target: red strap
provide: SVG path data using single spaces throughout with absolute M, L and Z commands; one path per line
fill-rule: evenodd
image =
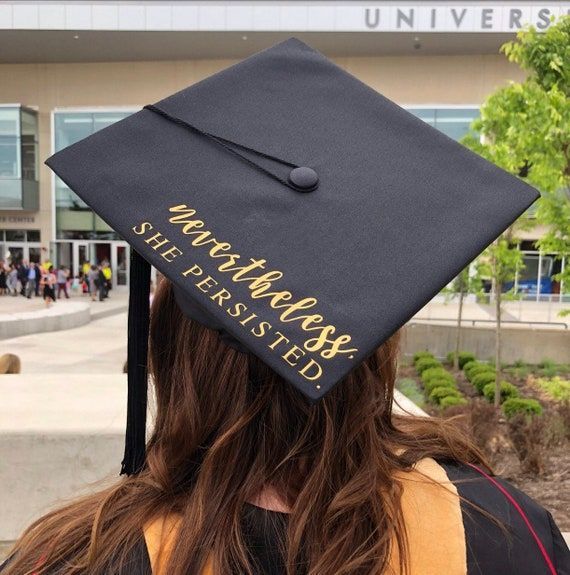
M 539 548 L 540 551 L 550 571 L 551 575 L 558 575 L 555 567 L 543 544 L 527 516 L 519 504 L 507 490 L 495 479 L 480 468 L 470 463 L 467 464 L 482 475 L 501 491 L 517 511 L 523 520 Z

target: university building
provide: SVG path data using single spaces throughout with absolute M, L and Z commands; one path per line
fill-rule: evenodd
M 570 3 L 515 0 L 469 2 L 457 1 L 375 2 L 282 0 L 216 1 L 62 1 L 0 2 L 0 260 L 49 261 L 69 267 L 76 275 L 84 261 L 111 261 L 115 288 L 128 285 L 129 246 L 42 163 L 49 155 L 172 93 L 202 79 L 240 59 L 294 35 L 332 58 L 336 63 L 378 91 L 453 138 L 460 139 L 468 130 L 486 96 L 509 81 L 524 78 L 498 51 L 527 22 L 546 30 L 552 18 L 570 12 Z M 526 253 L 526 270 L 517 282 L 537 300 L 570 289 L 552 282 L 549 277 L 565 264 L 537 253 L 535 242 L 544 231 L 538 226 L 524 234 L 522 248 Z

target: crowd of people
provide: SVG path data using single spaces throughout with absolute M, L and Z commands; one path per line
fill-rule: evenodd
M 70 297 L 70 291 L 89 295 L 93 301 L 103 301 L 108 298 L 112 283 L 112 272 L 109 262 L 105 260 L 99 264 L 93 264 L 87 260 L 82 266 L 78 275 L 72 276 L 69 268 L 65 266 L 55 268 L 49 260 L 42 263 L 23 261 L 11 263 L 0 260 L 0 296 L 22 296 L 27 298 L 40 297 L 45 301 L 46 307 L 49 307 L 59 299 Z

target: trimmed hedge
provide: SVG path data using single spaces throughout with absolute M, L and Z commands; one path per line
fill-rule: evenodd
M 453 396 L 449 395 L 449 396 L 444 397 L 440 400 L 439 405 L 443 410 L 449 407 L 456 406 L 462 406 L 468 404 L 467 400 L 463 397 L 459 396 Z
M 475 375 L 471 382 L 479 394 L 482 395 L 484 389 L 486 385 L 490 383 L 494 383 L 496 379 L 496 374 L 494 370 L 492 371 L 486 371 Z
M 475 359 L 464 364 L 462 368 L 465 374 L 468 374 L 469 370 L 473 367 L 477 365 L 480 365 L 480 362 L 476 361 Z
M 488 372 L 490 371 L 494 373 L 495 371 L 494 367 L 489 364 L 479 363 L 478 364 L 470 368 L 468 372 L 465 372 L 467 379 L 471 382 L 473 382 L 473 378 L 482 373 Z
M 508 398 L 502 405 L 502 409 L 506 417 L 509 418 L 520 413 L 530 415 L 542 415 L 542 406 L 537 400 L 520 398 Z
M 423 372 L 421 375 L 422 382 L 426 383 L 433 379 L 448 379 L 454 382 L 455 380 L 453 376 L 444 368 L 440 366 L 436 367 L 432 367 L 425 370 Z
M 519 398 L 519 392 L 517 387 L 503 380 L 500 384 L 500 401 L 501 403 L 510 398 Z M 495 398 L 495 382 L 489 383 L 483 388 L 483 394 L 487 400 L 491 403 L 493 403 Z
M 430 379 L 429 381 L 424 383 L 424 389 L 427 396 L 436 388 L 443 387 L 451 388 L 452 389 L 456 389 L 456 382 L 452 380 L 448 379 Z
M 416 371 L 421 375 L 425 370 L 434 367 L 441 367 L 441 363 L 436 359 L 432 357 L 421 357 L 415 364 Z
M 435 359 L 434 355 L 430 352 L 426 350 L 427 351 L 422 351 L 416 352 L 413 356 L 413 363 L 416 364 L 419 359 L 426 357 L 433 358 Z
M 460 392 L 456 389 L 452 387 L 444 386 L 446 387 L 437 387 L 430 392 L 429 396 L 429 400 L 433 403 L 440 404 L 441 400 L 445 397 L 461 397 Z
M 476 359 L 475 355 L 471 352 L 459 351 L 458 356 L 459 369 L 463 369 L 464 365 Z M 447 358 L 448 363 L 453 364 L 455 356 L 455 352 L 451 352 L 447 354 Z

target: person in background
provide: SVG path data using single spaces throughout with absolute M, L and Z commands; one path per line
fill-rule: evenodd
M 8 290 L 10 294 L 14 297 L 18 295 L 18 269 L 17 265 L 11 265 L 8 275 Z
M 62 290 L 66 299 L 69 299 L 69 295 L 67 289 L 67 284 L 69 276 L 69 271 L 64 265 L 57 270 L 57 283 L 58 287 L 57 298 L 60 299 L 61 297 Z
M 0 261 L 0 295 L 6 295 L 7 293 L 7 270 L 4 261 Z
M 103 301 L 107 296 L 107 291 L 106 287 L 107 281 L 102 265 L 98 266 L 97 285 L 99 297 L 99 301 Z
M 20 282 L 21 289 L 20 290 L 20 295 L 26 297 L 26 287 L 28 280 L 28 274 L 29 268 L 28 264 L 25 259 L 18 267 L 18 279 Z
M 111 290 L 112 276 L 112 271 L 108 261 L 105 260 L 102 264 L 102 271 L 105 278 L 105 291 L 104 296 L 105 298 L 109 297 L 109 291 Z
M 40 282 L 43 271 L 42 266 L 38 263 L 33 263 L 35 264 L 31 264 L 36 268 L 36 278 L 35 291 L 35 295 L 36 297 L 40 297 Z
M 55 293 L 55 286 L 57 279 L 53 271 L 53 266 L 50 265 L 48 269 L 42 276 L 41 283 L 43 290 L 43 297 L 47 308 L 50 307 L 52 302 L 56 302 Z
M 80 279 L 85 282 L 85 284 L 87 287 L 87 293 L 91 293 L 90 289 L 89 274 L 92 268 L 92 266 L 89 260 L 87 260 L 82 264 L 81 269 Z
M 96 301 L 96 298 L 98 286 L 98 279 L 99 273 L 96 265 L 91 265 L 89 271 L 85 277 L 88 287 L 88 292 L 90 295 L 92 301 Z
M 35 264 L 33 263 L 28 267 L 27 276 L 26 292 L 26 296 L 29 300 L 31 298 L 32 294 L 36 295 L 36 283 L 39 279 L 38 275 L 38 270 Z

